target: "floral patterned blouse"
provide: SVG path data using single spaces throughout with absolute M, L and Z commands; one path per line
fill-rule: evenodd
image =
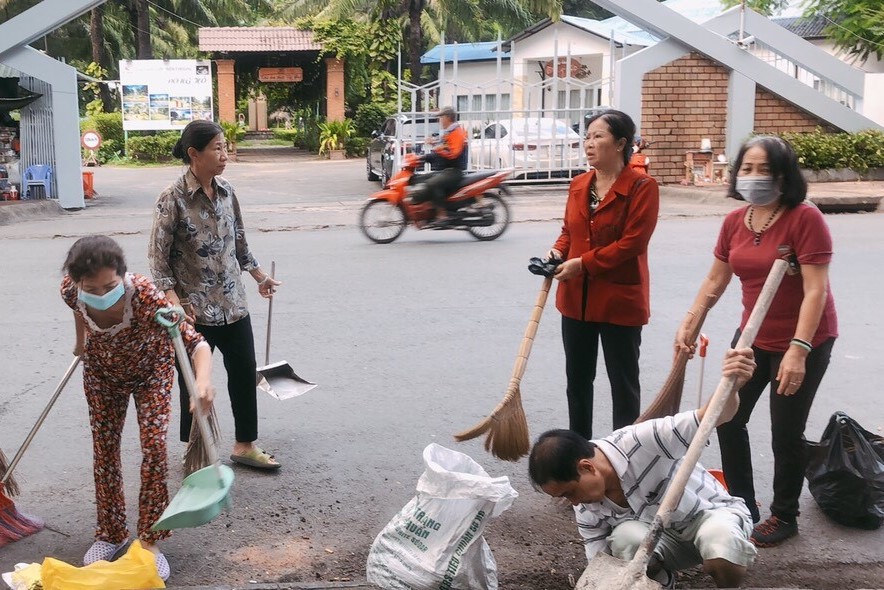
M 174 289 L 179 298 L 188 300 L 192 304 L 197 325 L 223 325 L 235 322 L 248 315 L 245 290 L 241 277 L 242 271 L 250 271 L 259 267 L 247 244 L 239 204 L 232 186 L 220 175 L 213 180 L 214 200 L 208 197 L 191 171 L 188 171 L 164 191 L 157 200 L 149 247 L 148 258 L 154 282 L 162 290 Z
M 125 301 L 123 321 L 106 329 L 98 327 L 88 314 L 84 303 L 78 299 L 78 288 L 69 276 L 65 276 L 61 285 L 61 295 L 66 304 L 82 317 L 85 325 L 86 335 L 83 360 L 86 370 L 99 374 L 104 378 L 119 383 L 146 383 L 153 377 L 158 367 L 174 367 L 174 347 L 166 329 L 155 320 L 155 314 L 158 309 L 171 306 L 164 293 L 160 290 L 145 276 L 128 273 L 124 277 L 125 292 L 123 297 Z M 203 338 L 190 324 L 185 322 L 180 327 L 187 352 L 192 356 L 198 345 L 207 346 Z

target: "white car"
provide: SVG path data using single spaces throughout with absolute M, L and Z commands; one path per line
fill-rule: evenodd
M 587 170 L 582 138 L 566 121 L 550 118 L 515 118 L 487 123 L 477 136 L 470 141 L 470 167 L 478 169 L 514 168 L 513 179 L 525 179 L 570 178 Z

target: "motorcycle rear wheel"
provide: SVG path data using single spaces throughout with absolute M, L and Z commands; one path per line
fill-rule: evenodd
M 507 228 L 510 222 L 510 212 L 506 203 L 500 195 L 494 192 L 487 192 L 483 194 L 482 201 L 483 207 L 490 207 L 494 218 L 493 224 L 486 226 L 472 226 L 468 228 L 469 233 L 478 240 L 483 241 L 491 241 L 501 236 Z
M 370 201 L 361 210 L 359 226 L 364 235 L 372 241 L 379 244 L 391 243 L 401 235 L 405 228 L 408 220 L 404 211 L 401 207 L 388 201 L 379 199 Z

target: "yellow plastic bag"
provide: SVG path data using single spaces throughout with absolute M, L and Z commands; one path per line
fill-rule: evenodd
M 85 567 L 76 567 L 52 558 L 46 558 L 43 562 L 41 573 L 44 590 L 129 590 L 165 588 L 164 583 L 157 573 L 155 555 L 141 546 L 137 539 L 130 546 L 126 554 L 113 562 L 99 561 Z

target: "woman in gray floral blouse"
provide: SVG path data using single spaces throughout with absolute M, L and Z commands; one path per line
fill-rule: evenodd
M 232 461 L 262 469 L 277 469 L 281 466 L 273 457 L 255 444 L 257 437 L 256 361 L 253 335 L 242 276 L 246 270 L 257 283 L 260 296 L 270 299 L 279 283 L 261 269 L 247 243 L 238 200 L 231 185 L 221 175 L 227 163 L 226 144 L 221 126 L 209 121 L 193 121 L 186 126 L 172 153 L 188 166 L 187 171 L 159 196 L 156 205 L 148 255 L 153 280 L 174 304 L 180 304 L 213 350 L 217 347 L 223 355 L 235 425 L 236 440 L 231 457 Z M 181 441 L 188 441 L 192 418 L 189 412 L 181 411 Z M 182 408 L 188 408 L 186 389 L 179 375 Z

